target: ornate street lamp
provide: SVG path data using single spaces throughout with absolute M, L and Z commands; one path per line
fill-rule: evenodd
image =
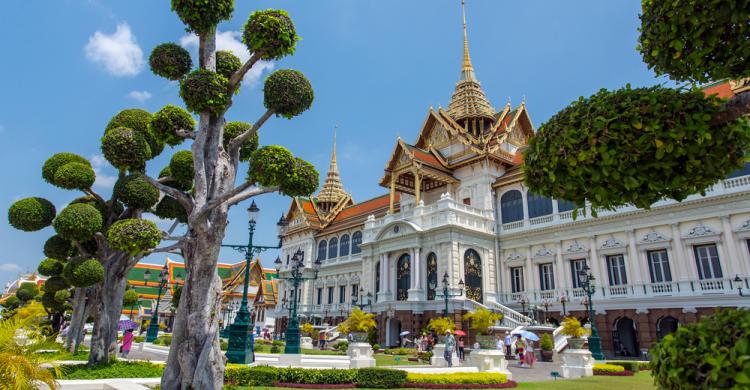
M 158 314 L 162 291 L 167 284 L 168 280 L 168 268 L 166 263 L 160 272 L 158 282 L 159 282 L 159 286 L 155 308 L 147 331 L 146 342 L 153 342 L 157 339 L 159 330 L 159 316 Z M 144 274 L 146 286 L 152 273 L 148 270 Z
M 548 309 L 551 304 L 549 300 L 549 299 L 544 298 L 546 299 L 542 299 L 542 301 L 541 305 L 544 307 L 545 311 L 545 315 L 543 323 L 548 323 Z
M 526 306 L 528 303 L 529 302 L 526 296 L 524 295 L 523 295 L 519 297 L 517 301 L 522 307 L 522 314 L 527 315 L 526 310 Z
M 300 354 L 300 337 L 299 320 L 297 311 L 298 305 L 298 300 L 297 293 L 301 283 L 304 281 L 317 279 L 318 274 L 321 266 L 321 262 L 319 258 L 313 262 L 313 274 L 305 274 L 305 268 L 303 256 L 304 254 L 299 248 L 292 257 L 288 272 L 290 276 L 281 276 L 282 260 L 277 257 L 275 264 L 276 269 L 279 274 L 278 279 L 292 281 L 292 286 L 291 301 L 288 306 L 289 312 L 289 325 L 286 332 L 286 344 L 284 354 Z
M 459 280 L 459 292 L 456 293 L 450 292 L 449 277 L 448 273 L 445 271 L 442 281 L 443 286 L 444 308 L 444 317 L 448 317 L 448 309 L 449 299 L 456 297 L 463 296 L 465 287 L 465 284 L 463 280 Z M 430 289 L 434 290 L 437 286 L 435 280 L 430 283 Z
M 368 307 L 372 308 L 372 303 L 373 297 L 372 293 L 368 292 L 365 297 L 363 288 L 360 288 L 359 293 L 352 298 L 352 305 L 358 307 L 359 309 L 364 311 L 365 307 Z M 358 303 L 360 295 L 362 298 L 362 302 Z M 365 302 L 365 298 L 368 300 Z
M 248 364 L 254 362 L 253 343 L 253 336 L 251 320 L 251 314 L 248 308 L 248 291 L 250 272 L 250 265 L 253 257 L 269 249 L 277 249 L 281 248 L 283 235 L 285 234 L 289 223 L 282 217 L 277 224 L 277 230 L 279 241 L 277 246 L 257 246 L 253 244 L 253 237 L 257 220 L 260 210 L 254 201 L 247 210 L 248 214 L 248 227 L 249 237 L 247 245 L 220 245 L 223 247 L 231 248 L 245 255 L 245 267 L 242 300 L 234 320 L 229 329 L 229 345 L 226 355 L 230 363 L 243 364 Z
M 348 311 L 345 306 L 344 307 L 342 303 L 339 307 L 339 312 L 342 319 L 345 319 L 346 315 L 348 312 Z
M 737 274 L 733 280 L 734 287 L 738 290 L 739 295 L 742 297 L 750 297 L 750 294 L 743 294 L 742 291 L 744 283 L 743 279 L 738 276 Z
M 562 312 L 563 318 L 567 316 L 566 311 L 566 302 L 569 302 L 569 298 L 564 294 L 559 297 L 559 301 L 562 305 L 563 313 Z
M 601 349 L 601 341 L 595 323 L 594 311 L 593 306 L 593 301 L 592 297 L 596 288 L 594 284 L 595 279 L 590 270 L 589 266 L 587 264 L 577 273 L 579 284 L 587 295 L 587 300 L 589 316 L 591 324 L 591 335 L 588 339 L 588 345 L 594 359 L 598 360 L 602 360 L 605 358 Z

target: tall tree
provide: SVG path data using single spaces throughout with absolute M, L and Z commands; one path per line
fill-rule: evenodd
M 289 118 L 295 117 L 310 108 L 314 95 L 310 83 L 300 72 L 293 70 L 280 70 L 273 73 L 265 80 L 264 97 L 265 113 L 252 124 L 239 122 L 227 123 L 224 116 L 229 109 L 245 75 L 259 60 L 275 60 L 293 53 L 298 37 L 293 23 L 286 12 L 281 10 L 265 10 L 252 13 L 244 27 L 243 41 L 252 55 L 244 64 L 231 53 L 216 51 L 216 27 L 219 22 L 230 19 L 234 9 L 234 0 L 172 0 L 172 9 L 199 39 L 198 68 L 193 71 L 189 53 L 174 43 L 165 43 L 153 49 L 149 60 L 153 73 L 168 79 L 179 81 L 180 95 L 188 110 L 200 116 L 198 130 L 179 127 L 179 116 L 170 117 L 175 108 L 169 105 L 155 115 L 163 120 L 152 123 L 153 135 L 172 146 L 191 139 L 191 151 L 176 153 L 167 173 L 158 179 L 143 175 L 146 180 L 172 199 L 187 212 L 187 232 L 184 236 L 166 238 L 174 243 L 165 248 L 179 249 L 186 263 L 186 273 L 173 329 L 172 343 L 161 385 L 165 389 L 218 389 L 222 387 L 225 358 L 220 348 L 218 336 L 222 286 L 217 271 L 218 255 L 228 221 L 227 216 L 230 207 L 251 197 L 277 191 L 291 196 L 312 194 L 318 186 L 319 175 L 312 165 L 294 156 L 282 146 L 266 146 L 256 150 L 258 129 L 273 115 Z M 247 174 L 238 181 L 240 162 L 250 162 Z M 182 188 L 168 184 L 177 181 L 190 181 L 194 186 Z
M 703 193 L 708 187 L 743 165 L 750 149 L 750 129 L 746 116 L 750 111 L 750 86 L 728 100 L 705 95 L 695 84 L 729 79 L 748 84 L 750 73 L 750 0 L 643 0 L 639 44 L 638 48 L 645 62 L 659 75 L 666 75 L 676 81 L 692 83 L 693 87 L 671 88 L 660 86 L 641 88 L 626 87 L 615 91 L 602 90 L 587 99 L 582 97 L 550 118 L 531 140 L 524 157 L 526 181 L 533 192 L 574 202 L 579 208 L 589 201 L 594 215 L 597 209 L 613 209 L 628 203 L 645 209 L 665 197 L 683 201 L 690 194 Z

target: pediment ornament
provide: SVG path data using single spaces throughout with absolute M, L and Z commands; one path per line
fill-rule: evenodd
M 612 238 L 607 239 L 603 242 L 602 243 L 600 247 L 602 249 L 609 249 L 620 248 L 624 247 L 624 243 L 616 238 L 612 237 Z
M 513 252 L 506 257 L 506 261 L 513 261 L 520 260 L 524 258 L 524 256 L 523 256 L 517 252 Z
M 669 238 L 666 237 L 660 233 L 654 231 L 647 234 L 642 238 L 640 242 L 643 243 L 655 243 L 669 241 Z
M 543 257 L 552 256 L 556 253 L 545 247 L 541 247 L 534 255 L 536 257 Z
M 700 237 L 717 234 L 717 232 L 710 227 L 701 224 L 692 228 L 687 234 L 686 237 L 691 238 L 696 237 Z
M 575 241 L 566 249 L 566 253 L 575 253 L 588 251 L 588 249 L 576 241 Z

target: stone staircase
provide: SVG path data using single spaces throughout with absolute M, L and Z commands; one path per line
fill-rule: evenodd
M 504 305 L 494 302 L 490 302 L 486 305 L 470 299 L 465 299 L 466 304 L 465 304 L 464 308 L 470 310 L 475 309 L 480 307 L 497 312 L 503 313 L 503 318 L 500 322 L 499 326 L 514 328 L 521 326 L 525 326 L 533 323 L 533 320 L 529 317 L 522 314 Z

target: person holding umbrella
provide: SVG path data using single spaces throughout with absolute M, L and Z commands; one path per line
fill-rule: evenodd
M 134 337 L 133 330 L 132 328 L 125 330 L 123 335 L 122 344 L 120 348 L 120 353 L 122 358 L 126 358 L 129 353 L 131 349 Z

